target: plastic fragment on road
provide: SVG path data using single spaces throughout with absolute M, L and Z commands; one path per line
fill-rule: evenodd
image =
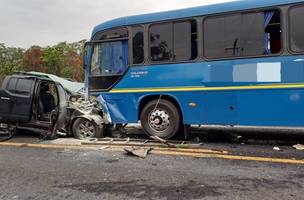
M 296 144 L 298 145 L 294 145 L 293 147 L 298 150 L 303 151 L 304 149 L 304 145 L 300 144 Z
M 128 154 L 126 155 L 134 156 L 144 159 L 145 159 L 152 149 L 153 148 L 137 148 L 131 147 L 133 148 L 124 148 L 124 151 Z
M 150 138 L 164 144 L 171 148 L 177 148 L 176 145 L 172 144 L 161 138 L 157 136 L 150 136 Z
M 282 150 L 278 147 L 274 147 L 273 150 L 277 151 L 281 151 Z

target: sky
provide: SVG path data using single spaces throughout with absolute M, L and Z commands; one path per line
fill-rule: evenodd
M 230 0 L 0 0 L 0 43 L 4 43 L 8 46 L 15 47 L 28 48 L 34 45 L 38 45 L 43 47 L 56 44 L 63 41 L 72 42 L 79 41 L 83 39 L 88 39 L 94 26 L 98 24 L 114 18 L 132 15 L 183 8 L 209 4 L 225 2 Z

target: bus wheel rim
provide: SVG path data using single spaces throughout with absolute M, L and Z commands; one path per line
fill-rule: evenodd
M 170 115 L 165 110 L 159 109 L 155 109 L 157 110 L 152 111 L 149 116 L 149 126 L 154 130 L 158 132 L 162 132 L 168 129 L 170 125 Z

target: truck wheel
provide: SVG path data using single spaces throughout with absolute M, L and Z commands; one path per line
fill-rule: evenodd
M 167 139 L 171 138 L 179 131 L 181 118 L 178 110 L 175 105 L 170 102 L 166 100 L 155 100 L 150 102 L 149 102 L 142 110 L 140 118 L 142 127 L 146 134 L 150 136 L 157 136 L 163 139 Z
M 101 138 L 103 135 L 103 129 L 98 125 L 94 122 L 84 118 L 78 118 L 74 123 L 72 128 L 74 136 L 75 137 L 79 139 L 84 139 L 97 138 Z

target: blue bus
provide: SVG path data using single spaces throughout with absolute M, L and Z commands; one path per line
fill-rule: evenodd
M 87 45 L 86 59 L 85 64 L 87 89 L 89 93 L 96 96 L 103 106 L 109 124 L 141 123 L 146 134 L 163 138 L 170 138 L 178 133 L 181 128 L 191 125 L 253 127 L 300 128 L 304 126 L 304 1 L 296 0 L 240 0 L 231 2 L 165 12 L 120 18 L 97 25 L 94 29 L 90 41 Z

